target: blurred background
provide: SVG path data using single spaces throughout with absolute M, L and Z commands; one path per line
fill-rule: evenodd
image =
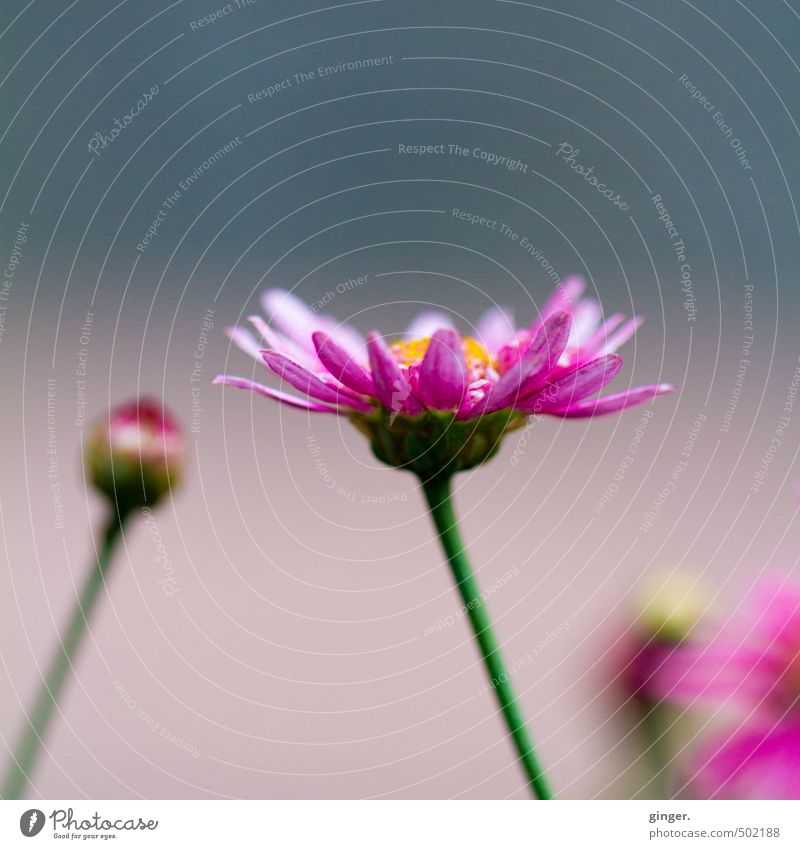
M 285 409 L 256 396 L 210 385 L 220 371 L 278 383 L 230 344 L 223 330 L 259 310 L 260 291 L 278 285 L 360 329 L 400 333 L 417 311 L 435 305 L 451 313 L 464 333 L 494 303 L 509 305 L 526 326 L 558 280 L 580 273 L 606 313 L 642 313 L 648 320 L 625 349 L 619 384 L 675 382 L 679 393 L 601 421 L 538 421 L 521 444 L 513 434 L 491 464 L 458 478 L 456 495 L 466 537 L 523 706 L 560 796 L 634 797 L 650 780 L 635 730 L 613 680 L 634 604 L 648 580 L 680 570 L 705 582 L 711 605 L 730 611 L 763 570 L 794 570 L 800 541 L 793 490 L 800 442 L 798 156 L 800 14 L 791 2 L 570 2 L 286 2 L 64 3 L 36 0 L 2 11 L 2 165 L 0 339 L 3 423 L 0 445 L 0 753 L 5 761 L 91 559 L 103 502 L 84 485 L 80 457 L 92 422 L 112 404 L 142 393 L 164 398 L 188 431 L 189 459 L 185 484 L 153 514 L 154 525 L 132 522 L 29 789 L 32 798 L 526 797 L 526 792 L 413 476 L 380 466 L 349 422 Z

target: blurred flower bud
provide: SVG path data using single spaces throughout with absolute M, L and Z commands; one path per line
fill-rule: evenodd
M 636 622 L 644 635 L 662 643 L 677 644 L 686 638 L 701 618 L 708 606 L 708 596 L 693 576 L 682 573 L 675 573 L 647 583 L 640 597 L 639 612 Z
M 622 677 L 628 692 L 645 701 L 652 699 L 657 700 L 654 689 L 660 671 L 676 648 L 689 637 L 692 630 L 704 613 L 707 606 L 705 592 L 697 586 L 697 580 L 691 575 L 677 573 L 670 575 L 662 575 L 646 583 L 635 606 L 636 620 L 626 639 L 627 656 Z
M 106 420 L 99 423 L 89 437 L 86 454 L 87 473 L 94 485 L 110 499 L 121 512 L 140 506 L 151 506 L 179 483 L 183 476 L 185 448 L 182 431 L 172 416 L 158 401 L 141 398 L 114 408 L 110 411 Z

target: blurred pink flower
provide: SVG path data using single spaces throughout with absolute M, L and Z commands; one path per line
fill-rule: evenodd
M 703 796 L 733 798 L 800 799 L 800 587 L 769 581 L 758 586 L 745 613 L 705 643 L 692 644 L 675 650 L 666 661 L 656 677 L 656 686 L 663 697 L 684 705 L 706 702 L 716 705 L 730 705 L 747 714 L 743 723 L 702 747 L 694 761 L 697 788 Z
M 654 683 L 660 671 L 677 648 L 675 644 L 640 634 L 630 635 L 625 646 L 626 652 L 623 656 L 623 662 L 620 680 L 629 695 L 647 702 L 656 701 L 658 691 L 654 691 Z

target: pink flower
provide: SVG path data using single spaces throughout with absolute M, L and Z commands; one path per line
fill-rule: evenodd
M 746 613 L 705 643 L 681 647 L 671 655 L 658 676 L 657 685 L 662 696 L 683 704 L 706 702 L 717 705 L 731 705 L 745 713 L 743 723 L 702 748 L 695 760 L 697 786 L 703 795 L 739 798 L 800 799 L 800 587 L 770 582 L 759 585 Z
M 261 337 L 259 341 L 240 326 L 227 331 L 239 348 L 265 364 L 288 384 L 308 397 L 284 393 L 242 378 L 220 375 L 213 382 L 249 389 L 293 406 L 320 412 L 348 414 L 353 410 L 368 412 L 376 403 L 399 415 L 418 415 L 425 409 L 452 410 L 461 421 L 510 407 L 524 413 L 539 412 L 562 417 L 578 417 L 615 412 L 672 390 L 668 384 L 651 384 L 595 400 L 585 400 L 612 381 L 623 361 L 615 351 L 634 334 L 643 319 L 635 317 L 625 322 L 619 313 L 601 323 L 601 307 L 595 300 L 578 300 L 584 282 L 572 277 L 556 290 L 533 325 L 515 331 L 508 314 L 500 309 L 490 310 L 477 325 L 476 338 L 460 336 L 445 314 L 431 312 L 420 315 L 409 327 L 403 340 L 388 344 L 375 332 L 365 341 L 353 328 L 313 312 L 291 293 L 276 289 L 265 292 L 262 301 L 270 323 L 255 315 L 249 319 Z
M 491 310 L 479 321 L 474 337 L 460 335 L 446 314 L 427 311 L 416 318 L 401 340 L 388 342 L 375 331 L 365 341 L 355 329 L 313 312 L 291 293 L 275 289 L 265 292 L 261 301 L 270 321 L 254 316 L 249 319 L 260 338 L 240 326 L 227 331 L 236 345 L 269 368 L 300 395 L 275 389 L 242 377 L 219 375 L 213 382 L 249 390 L 304 410 L 350 416 L 356 425 L 371 437 L 375 454 L 388 463 L 428 473 L 448 461 L 451 471 L 474 466 L 492 454 L 504 432 L 521 425 L 529 414 L 540 413 L 566 418 L 588 417 L 616 412 L 673 390 L 669 384 L 650 384 L 599 398 L 591 398 L 613 380 L 623 363 L 616 350 L 633 335 L 643 319 L 616 314 L 603 321 L 599 302 L 580 298 L 584 285 L 580 278 L 570 278 L 558 287 L 530 326 L 515 330 L 510 315 L 500 308 Z M 460 445 L 460 456 L 431 456 L 425 469 L 409 465 L 408 436 L 418 437 L 423 452 L 447 430 L 449 446 Z M 465 443 L 479 429 L 480 443 Z M 385 433 L 397 429 L 387 441 Z
M 771 725 L 754 723 L 734 731 L 701 750 L 696 760 L 698 765 L 698 787 L 705 797 L 792 800 L 800 799 L 800 721 L 786 721 Z

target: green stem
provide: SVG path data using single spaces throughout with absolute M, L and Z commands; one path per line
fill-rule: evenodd
M 552 799 L 553 795 L 537 756 L 510 683 L 510 677 L 503 662 L 499 646 L 492 630 L 490 617 L 481 597 L 480 591 L 466 556 L 453 506 L 450 479 L 449 475 L 422 481 L 422 487 L 435 525 L 469 618 L 498 702 L 534 796 L 540 799 Z
M 72 659 L 86 628 L 110 563 L 113 550 L 127 514 L 112 506 L 112 513 L 106 525 L 97 559 L 86 581 L 58 650 L 52 659 L 26 727 L 18 745 L 15 757 L 4 780 L 0 799 L 17 799 L 21 797 L 36 760 L 58 699 L 69 671 L 72 667 Z
M 670 725 L 665 714 L 665 706 L 645 697 L 641 697 L 635 701 L 640 712 L 640 724 L 639 729 L 645 744 L 645 754 L 651 766 L 652 775 L 644 790 L 651 787 L 656 799 L 671 799 L 669 766 L 672 758 L 668 734 Z

